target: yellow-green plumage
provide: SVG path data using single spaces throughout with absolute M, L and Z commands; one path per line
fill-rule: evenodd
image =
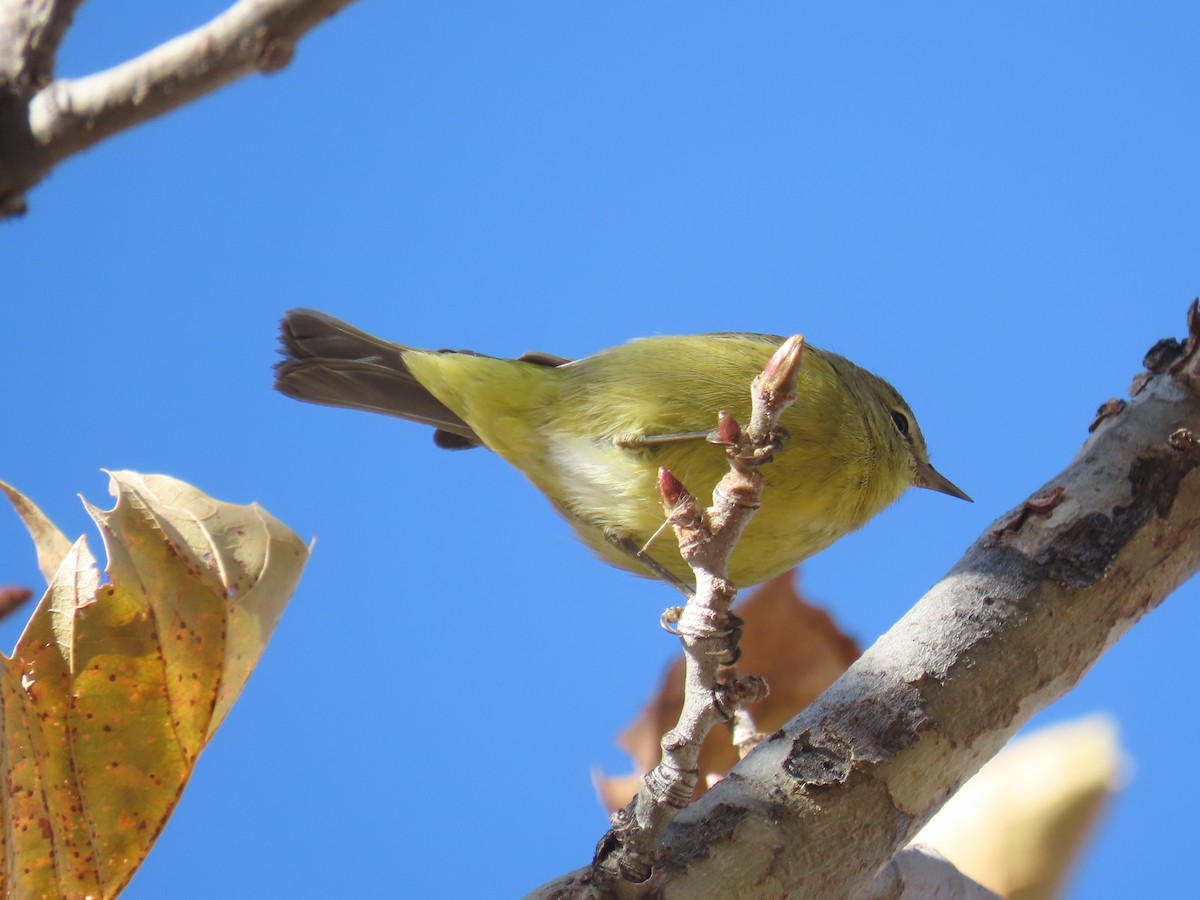
M 610 562 L 646 575 L 639 561 L 617 547 L 611 538 L 626 538 L 641 547 L 662 524 L 665 516 L 657 491 L 658 467 L 666 467 L 694 494 L 705 499 L 729 467 L 722 447 L 697 439 L 629 447 L 629 439 L 712 430 L 719 410 L 727 410 L 743 423 L 750 421 L 750 383 L 784 339 L 767 335 L 719 334 L 640 339 L 561 366 L 385 345 L 415 382 L 451 413 L 449 427 L 434 416 L 412 414 L 402 401 L 382 411 L 430 422 L 473 437 L 520 469 L 556 506 L 587 544 Z M 929 467 L 924 441 L 908 406 L 889 384 L 837 355 L 809 347 L 804 350 L 796 401 L 780 421 L 791 435 L 763 472 L 765 483 L 762 505 L 731 556 L 729 575 L 736 585 L 755 584 L 787 569 L 865 523 L 915 483 L 964 496 Z M 289 338 L 285 321 L 285 341 L 293 360 L 281 365 L 278 386 L 286 393 L 316 402 L 379 409 L 394 395 L 370 402 L 352 388 L 364 381 L 357 368 L 332 388 L 315 390 L 295 376 L 309 375 L 316 364 L 327 377 L 331 359 L 297 350 L 306 339 Z M 652 545 L 649 554 L 680 580 L 692 580 L 669 530 Z M 325 316 L 319 323 L 344 326 L 339 335 L 380 342 Z M 393 365 L 387 356 L 363 354 L 358 354 Z M 301 310 L 290 315 L 322 316 Z

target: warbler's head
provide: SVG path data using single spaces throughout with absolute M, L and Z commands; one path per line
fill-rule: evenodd
M 892 386 L 878 376 L 860 369 L 862 377 L 857 380 L 857 388 L 865 393 L 864 411 L 868 426 L 878 447 L 890 465 L 904 472 L 911 473 L 911 486 L 935 490 L 971 502 L 971 498 L 939 472 L 931 465 L 924 437 L 908 404 Z

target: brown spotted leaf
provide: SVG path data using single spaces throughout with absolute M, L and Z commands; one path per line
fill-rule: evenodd
M 765 676 L 771 690 L 766 700 L 748 705 L 757 729 L 764 732 L 775 731 L 804 708 L 849 667 L 861 652 L 853 641 L 841 632 L 826 612 L 805 602 L 796 591 L 794 573 L 788 572 L 762 585 L 737 605 L 733 611 L 745 621 L 738 671 L 743 674 Z M 610 811 L 624 807 L 636 792 L 641 775 L 657 765 L 661 757 L 660 741 L 664 733 L 676 724 L 682 705 L 684 686 L 684 666 L 682 655 L 668 670 L 658 691 L 617 742 L 633 759 L 636 771 L 631 775 L 608 778 L 598 775 L 593 779 L 601 801 Z M 724 776 L 739 758 L 728 728 L 717 727 L 707 737 L 700 754 L 701 784 L 697 792 L 703 792 L 705 778 Z
M 13 652 L 0 669 L 6 789 L 0 796 L 3 851 L 8 864 L 0 874 L 0 891 L 6 896 L 105 898 L 115 896 L 142 862 L 177 802 L 201 750 L 207 744 L 250 674 L 294 589 L 307 558 L 307 547 L 288 529 L 256 505 L 238 506 L 217 501 L 172 478 L 114 471 L 109 488 L 118 501 L 112 511 L 86 507 L 100 527 L 109 559 L 107 584 L 102 584 L 84 537 L 71 546 L 32 503 L 9 487 L 3 488 L 30 529 L 50 584 Z

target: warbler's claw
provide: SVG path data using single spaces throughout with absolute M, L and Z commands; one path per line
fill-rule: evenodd
M 725 620 L 726 629 L 724 636 L 727 642 L 724 652 L 726 656 L 720 660 L 722 665 L 731 666 L 736 664 L 742 655 L 741 644 L 744 628 L 744 619 L 732 613 L 728 613 Z
M 761 466 L 771 461 L 775 453 L 780 450 L 790 434 L 786 428 L 778 427 L 769 433 L 765 441 L 762 445 L 754 447 L 745 442 L 735 450 L 731 449 L 730 454 L 734 459 L 749 461 Z

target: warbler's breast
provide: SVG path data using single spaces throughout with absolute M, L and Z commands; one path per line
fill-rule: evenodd
M 724 408 L 746 423 L 750 412 L 750 384 L 782 339 L 756 336 L 715 335 L 690 338 L 656 338 L 637 341 L 563 368 L 562 415 L 556 416 L 549 443 L 568 514 L 597 529 L 609 528 L 643 545 L 665 520 L 655 484 L 659 466 L 666 467 L 704 502 L 729 468 L 723 449 L 701 439 L 634 449 L 616 446 L 623 437 L 711 431 L 718 412 Z M 838 367 L 851 364 L 818 350 L 808 350 L 801 372 L 797 403 L 783 416 L 790 437 L 774 461 L 762 469 L 766 482 L 762 507 L 751 522 L 731 560 L 731 577 L 739 584 L 754 584 L 789 568 L 862 524 L 898 495 L 899 490 L 878 491 L 879 458 L 857 402 L 842 382 Z M 668 530 L 657 538 L 650 554 L 682 578 L 691 577 Z M 637 570 L 636 564 L 609 546 L 600 531 L 577 526 L 583 538 L 611 562 Z

